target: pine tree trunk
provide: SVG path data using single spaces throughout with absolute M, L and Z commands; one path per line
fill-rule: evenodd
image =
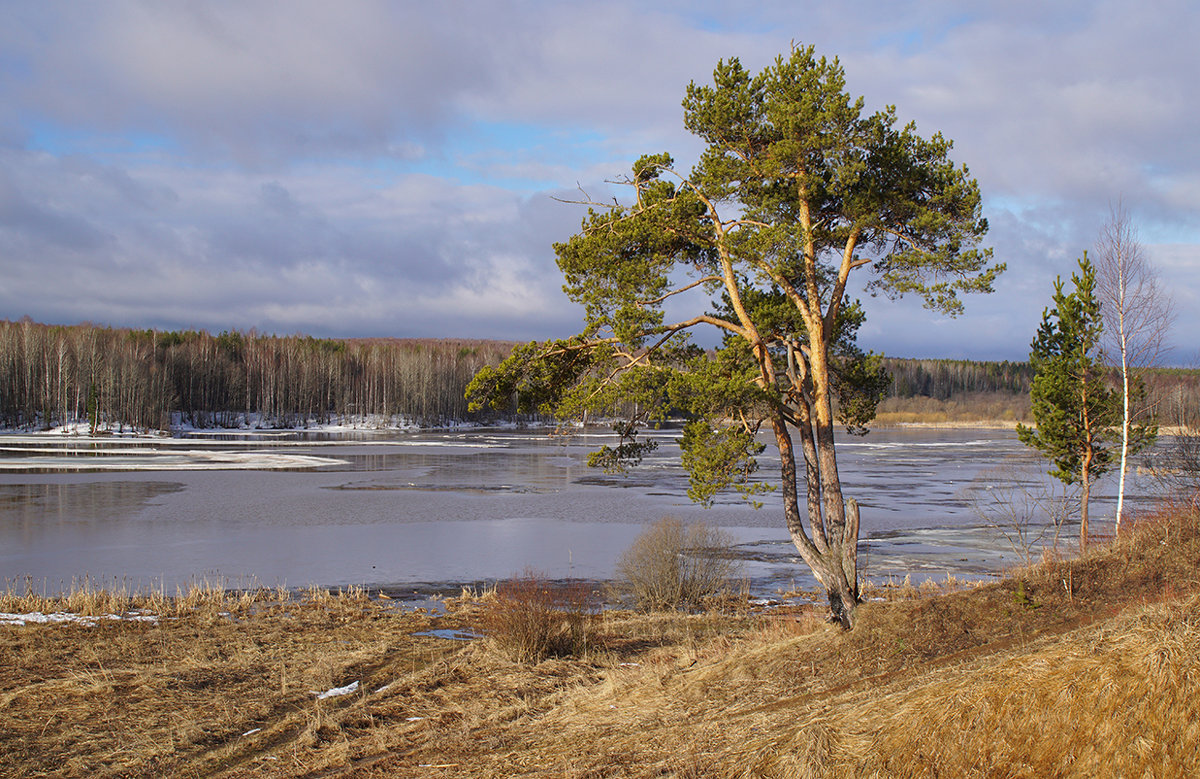
M 826 593 L 832 614 L 845 629 L 853 629 L 858 599 L 856 556 L 858 525 L 858 507 L 854 500 L 847 501 L 848 520 L 838 539 L 829 538 L 820 513 L 821 502 L 813 487 L 821 484 L 816 463 L 808 461 L 815 455 L 807 436 L 801 435 L 805 442 L 806 478 L 809 493 L 808 512 L 813 535 L 811 540 L 804 530 L 799 497 L 795 452 L 791 436 L 781 417 L 772 420 L 780 455 L 781 476 L 786 522 L 794 544 Z M 853 532 L 853 543 L 846 542 Z
M 847 498 L 845 502 L 847 517 L 843 546 L 842 568 L 855 603 L 860 599 L 857 564 L 857 548 L 859 529 L 859 509 L 856 498 Z
M 1087 467 L 1091 460 L 1090 454 L 1085 457 L 1081 481 L 1081 512 L 1080 535 L 1080 550 L 1081 554 L 1086 551 L 1088 540 L 1089 508 L 1090 496 L 1090 476 Z

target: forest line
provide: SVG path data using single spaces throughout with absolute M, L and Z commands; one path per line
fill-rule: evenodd
M 1027 424 L 1032 422 L 1030 393 L 1035 371 L 1028 361 L 976 361 L 953 359 L 884 358 L 882 360 L 892 377 L 892 383 L 878 410 L 877 423 L 932 422 Z M 1195 428 L 1200 422 L 1200 370 L 1159 367 L 1138 372 L 1145 390 L 1141 405 L 1161 426 L 1173 428 Z M 1119 379 L 1116 368 L 1107 381 L 1115 386 Z
M 88 325 L 54 326 L 25 321 L 0 321 L 0 427 L 11 429 L 44 429 L 86 421 L 93 430 L 122 425 L 139 430 L 163 430 L 171 426 L 236 427 L 246 424 L 287 427 L 375 417 L 391 423 L 437 426 L 470 419 L 462 389 L 480 367 L 498 362 L 511 351 L 513 343 L 446 339 L 320 339 L 307 336 L 279 336 L 233 331 L 219 333 L 120 329 Z
M 324 339 L 301 335 L 281 336 L 245 332 L 159 331 L 80 325 L 45 325 L 26 320 L 0 320 L 0 428 L 35 430 L 82 422 L 97 430 L 117 426 L 160 431 L 172 426 L 237 427 L 247 423 L 282 428 L 371 418 L 430 427 L 487 420 L 468 411 L 463 391 L 473 375 L 485 365 L 496 365 L 511 353 L 514 342 L 472 339 Z M 927 421 L 1028 421 L 1032 367 L 1026 362 L 883 357 L 893 381 L 880 408 L 880 422 Z M 1147 394 L 1163 424 L 1187 425 L 1200 418 L 1200 370 L 1156 369 L 1146 374 Z

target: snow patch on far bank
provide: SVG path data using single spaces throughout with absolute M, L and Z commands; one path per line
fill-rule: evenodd
M 18 613 L 10 613 L 0 612 L 0 625 L 25 626 L 29 624 L 78 624 L 87 627 L 93 627 L 103 620 L 146 622 L 158 623 L 157 615 L 134 613 L 124 615 L 110 614 L 99 616 L 92 616 L 61 612 L 46 614 L 40 612 Z

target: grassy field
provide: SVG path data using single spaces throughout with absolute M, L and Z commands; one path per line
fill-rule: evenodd
M 1008 393 L 993 392 L 989 393 L 964 393 L 959 396 L 943 400 L 920 396 L 904 398 L 888 397 L 880 404 L 872 426 L 879 427 L 908 424 L 938 425 L 972 427 L 992 427 L 1013 428 L 1018 423 L 1031 424 L 1032 418 L 1028 394 L 1015 395 Z
M 1200 513 L 1193 504 L 1168 507 L 1140 521 L 1136 533 L 1075 560 L 1048 560 L 997 583 L 974 587 L 876 588 L 850 634 L 826 623 L 816 606 L 758 611 L 729 600 L 700 614 L 643 614 L 613 610 L 587 616 L 586 633 L 572 656 L 518 664 L 494 638 L 460 641 L 422 634 L 432 630 L 496 631 L 498 595 L 453 599 L 444 613 L 404 612 L 367 592 L 235 595 L 199 590 L 170 599 L 81 591 L 70 604 L 14 595 L 0 596 L 0 611 L 142 616 L 140 621 L 100 618 L 91 623 L 0 625 L 0 765 L 4 776 L 359 777 L 1128 776 L 1200 776 Z M 321 699 L 317 693 L 349 688 L 353 691 Z

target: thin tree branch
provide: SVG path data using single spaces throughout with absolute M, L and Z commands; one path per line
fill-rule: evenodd
M 638 307 L 642 308 L 662 302 L 672 296 L 683 293 L 706 283 L 719 282 L 723 280 L 720 276 L 711 275 L 699 279 L 683 287 L 670 291 L 663 295 L 654 299 L 643 301 L 637 301 Z
M 855 268 L 867 263 L 868 261 L 854 259 L 854 251 L 857 247 L 862 231 L 861 227 L 856 226 L 848 237 L 845 245 L 837 279 L 831 292 L 828 310 L 825 316 L 825 326 L 827 331 L 832 332 L 840 307 L 841 302 L 850 272 Z

